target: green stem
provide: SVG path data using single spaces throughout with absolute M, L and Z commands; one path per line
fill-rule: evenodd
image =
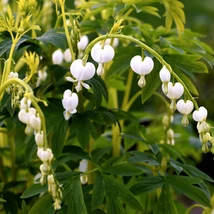
M 43 113 L 37 102 L 37 98 L 33 95 L 33 91 L 30 86 L 23 81 L 23 80 L 16 78 L 12 78 L 6 81 L 5 81 L 3 85 L 1 85 L 0 90 L 0 98 L 2 95 L 6 88 L 13 84 L 17 84 L 23 86 L 25 89 L 26 90 L 25 95 L 27 97 L 31 100 L 32 104 L 35 108 L 36 110 L 39 114 L 41 121 L 42 127 L 44 138 L 44 148 L 46 148 L 48 147 L 47 142 L 46 129 L 45 118 Z
M 142 94 L 142 91 L 138 91 L 129 101 L 126 106 L 123 110 L 126 111 L 130 110 L 129 109 L 137 98 Z
M 12 181 L 15 181 L 16 179 L 16 159 L 15 146 L 14 137 L 12 133 L 8 133 L 8 138 L 11 154 L 11 175 Z
M 12 41 L 12 45 L 10 49 L 9 58 L 6 60 L 4 69 L 1 81 L 1 85 L 7 80 L 8 76 L 11 71 L 11 65 L 13 58 L 14 51 L 17 44 L 20 38 L 17 33 L 15 38 L 14 38 L 12 33 L 11 32 Z
M 186 85 L 184 83 L 176 73 L 174 73 L 170 65 L 163 59 L 161 55 L 160 55 L 154 50 L 148 46 L 137 39 L 134 38 L 130 36 L 119 34 L 106 34 L 108 35 L 104 35 L 100 36 L 92 41 L 87 47 L 85 51 L 85 56 L 87 57 L 89 54 L 93 46 L 98 42 L 106 39 L 107 38 L 115 38 L 128 40 L 135 43 L 140 47 L 143 49 L 144 49 L 151 53 L 161 64 L 166 66 L 166 67 L 178 82 L 180 82 L 183 86 L 188 96 L 194 104 L 195 108 L 198 109 L 198 105 L 194 98 L 192 96 Z
M 131 88 L 132 84 L 133 76 L 134 72 L 130 69 L 129 68 L 129 72 L 128 74 L 126 86 L 125 90 L 121 109 L 124 110 L 128 107 L 127 106 L 128 103 L 131 90 L 132 86 Z
M 72 46 L 71 39 L 70 35 L 69 34 L 68 28 L 66 22 L 66 20 L 65 9 L 63 1 L 62 4 L 60 3 L 62 13 L 63 23 L 65 31 L 66 37 L 68 44 L 71 54 L 73 62 L 75 59 L 76 59 L 74 51 Z
M 198 204 L 195 204 L 190 207 L 189 208 L 185 213 L 186 214 L 190 214 L 190 211 L 197 207 L 199 207 L 203 209 L 205 212 L 206 210 L 205 211 L 206 207 L 202 205 Z M 208 214 L 211 213 L 207 211 L 206 213 Z

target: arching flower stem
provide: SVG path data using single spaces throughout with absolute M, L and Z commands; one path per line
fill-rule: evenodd
M 8 87 L 13 84 L 17 84 L 25 88 L 25 96 L 29 99 L 31 100 L 32 104 L 35 108 L 39 115 L 41 119 L 41 126 L 43 131 L 44 141 L 44 147 L 45 149 L 48 148 L 47 138 L 46 134 L 47 134 L 46 130 L 46 126 L 44 114 L 43 113 L 37 102 L 38 102 L 38 99 L 34 96 L 33 91 L 30 86 L 23 81 L 23 80 L 16 78 L 12 78 L 6 81 L 5 81 L 3 85 L 1 85 L 0 90 L 0 98 L 3 94 L 3 93 L 6 89 Z
M 188 88 L 178 75 L 175 73 L 173 71 L 170 65 L 165 61 L 161 55 L 160 55 L 154 50 L 142 42 L 130 36 L 119 34 L 107 34 L 98 37 L 91 42 L 87 47 L 84 54 L 87 59 L 88 57 L 88 56 L 93 46 L 98 42 L 107 38 L 116 38 L 130 41 L 137 44 L 137 45 L 143 49 L 144 49 L 151 53 L 161 64 L 166 66 L 166 67 L 175 79 L 182 84 L 184 88 L 186 93 L 189 98 L 194 104 L 195 108 L 198 109 L 198 105 L 197 103 L 191 94 Z

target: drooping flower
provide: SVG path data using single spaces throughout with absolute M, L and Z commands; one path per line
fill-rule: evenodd
M 145 86 L 146 82 L 145 79 L 145 75 L 149 74 L 153 69 L 154 68 L 154 64 L 153 59 L 147 56 L 143 60 L 141 56 L 137 55 L 132 58 L 130 62 L 130 66 L 134 72 L 140 75 L 141 76 L 138 82 L 139 87 L 141 87 Z
M 187 115 L 191 113 L 194 107 L 193 102 L 191 100 L 187 100 L 185 101 L 182 99 L 178 101 L 176 105 L 178 111 L 182 114 L 183 114 L 182 123 L 185 126 L 187 126 L 189 122 Z
M 80 161 L 79 167 L 79 171 L 84 172 L 86 172 L 88 169 L 88 160 L 84 159 Z M 87 183 L 88 181 L 88 177 L 85 173 L 85 175 L 81 175 L 80 178 L 80 180 L 83 185 Z
M 117 47 L 119 44 L 119 39 L 117 38 L 107 38 L 105 41 L 105 45 L 112 45 L 113 47 Z
M 163 84 L 163 90 L 166 95 L 168 92 L 168 82 L 170 82 L 171 75 L 169 71 L 166 67 L 165 64 L 160 71 L 159 74 L 161 80 Z
M 78 93 L 82 88 L 82 86 L 86 88 L 86 89 L 90 89 L 90 86 L 82 81 L 85 81 L 90 79 L 94 76 L 95 72 L 95 66 L 90 62 L 86 62 L 88 63 L 83 64 L 83 61 L 81 59 L 77 59 L 72 63 L 70 67 L 70 71 L 72 75 L 75 79 L 74 79 L 70 77 L 66 77 L 67 80 L 71 82 L 77 82 L 77 84 L 75 88 Z
M 52 55 L 52 60 L 53 64 L 62 64 L 63 60 L 63 52 L 59 49 L 55 51 L 54 51 Z
M 183 94 L 184 92 L 184 88 L 182 84 L 178 82 L 177 81 L 174 85 L 172 82 L 169 82 L 168 85 L 168 93 L 165 95 L 172 100 L 176 100 L 180 98 Z
M 65 120 L 69 120 L 71 116 L 77 112 L 76 107 L 77 109 L 78 103 L 78 97 L 76 93 L 72 93 L 71 90 L 67 89 L 64 93 L 63 95 L 62 104 L 65 110 L 63 114 L 64 114 L 64 116 Z
M 89 40 L 87 36 L 85 35 L 81 37 L 80 40 L 77 44 L 78 50 L 82 51 L 85 50 L 86 46 L 87 47 Z
M 205 107 L 201 106 L 199 109 L 194 111 L 192 117 L 193 115 L 193 119 L 197 122 L 201 122 L 206 120 L 208 113 L 207 109 Z
M 178 101 L 176 105 L 177 109 L 181 114 L 186 115 L 190 114 L 192 111 L 194 107 L 193 102 L 191 100 L 187 100 L 185 101 L 182 99 Z
M 72 58 L 71 53 L 69 48 L 68 48 L 64 51 L 63 56 L 65 61 L 67 62 L 71 62 L 72 60 Z
M 46 149 L 46 150 L 43 148 L 38 148 L 37 152 L 37 156 L 39 157 L 42 162 L 44 162 L 51 161 L 53 158 L 53 154 L 51 149 L 49 148 Z
M 97 72 L 98 75 L 102 75 L 104 73 L 103 64 L 108 62 L 112 60 L 113 59 L 115 54 L 114 50 L 112 46 L 107 44 L 108 45 L 101 45 L 100 43 L 96 43 L 98 44 L 95 44 L 91 51 L 91 54 L 92 58 L 95 62 L 99 63 L 98 67 Z

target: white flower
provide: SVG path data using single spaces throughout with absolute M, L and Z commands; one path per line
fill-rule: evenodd
M 52 56 L 52 60 L 53 64 L 62 64 L 63 60 L 63 52 L 59 49 L 57 50 L 54 52 L 53 52 Z
M 105 41 L 105 45 L 112 45 L 113 47 L 117 47 L 119 44 L 119 39 L 117 38 L 107 38 Z
M 81 51 L 85 50 L 86 46 L 87 47 L 89 40 L 87 36 L 85 35 L 81 37 L 79 42 L 77 44 L 78 49 Z
M 192 111 L 194 107 L 193 102 L 189 100 L 184 101 L 183 99 L 182 99 L 178 101 L 176 105 L 177 109 L 181 114 L 186 115 L 190 114 Z
M 162 69 L 161 69 L 159 74 L 160 78 L 163 83 L 166 83 L 170 81 L 171 75 L 169 71 L 166 67 L 165 64 Z
M 39 133 L 39 132 L 35 134 L 35 141 L 38 147 L 42 147 L 44 143 L 44 137 L 43 132 Z
M 8 79 L 14 78 L 18 78 L 18 73 L 16 72 L 10 72 L 8 76 Z
M 45 150 L 43 149 L 45 148 L 39 148 L 37 151 L 37 155 L 40 159 L 43 163 L 44 162 L 51 161 L 53 157 L 52 150 L 48 148 Z
M 98 63 L 102 63 L 100 64 L 106 63 L 110 61 L 114 58 L 114 54 L 115 54 L 113 47 L 109 45 L 101 45 L 100 43 L 96 43 L 98 44 L 95 44 L 91 51 L 91 53 L 92 59 Z
M 154 66 L 154 62 L 153 62 L 152 58 L 148 57 L 145 57 L 143 61 L 142 58 L 142 57 L 138 55 L 136 56 L 135 56 L 131 59 L 130 64 L 131 67 L 134 72 L 142 76 L 144 76 L 150 73 L 152 70 Z
M 81 92 L 82 86 L 86 88 L 86 89 L 90 89 L 90 86 L 87 84 L 83 82 L 83 81 L 91 79 L 94 76 L 95 72 L 95 67 L 92 63 L 88 62 L 83 65 L 83 61 L 81 59 L 77 59 L 72 63 L 70 67 L 70 71 L 73 76 L 76 79 L 74 79 L 70 77 L 66 77 L 67 80 L 73 82 L 77 82 L 77 86 L 75 87 L 78 93 L 80 90 Z
M 65 110 L 64 113 L 65 120 L 69 120 L 71 116 L 77 112 L 76 107 L 77 109 L 78 103 L 78 97 L 76 93 L 72 93 L 71 90 L 67 89 L 64 93 L 63 95 L 62 104 Z
M 178 82 L 177 81 L 174 85 L 172 82 L 169 82 L 168 85 L 168 93 L 165 95 L 169 98 L 173 100 L 179 99 L 183 94 L 184 92 L 184 88 L 182 84 Z M 163 87 L 162 88 L 163 90 Z
M 84 159 L 80 161 L 79 167 L 79 171 L 84 172 L 86 172 L 88 169 L 88 160 Z
M 65 61 L 67 62 L 71 62 L 72 60 L 72 58 L 71 53 L 69 48 L 68 48 L 64 51 L 63 56 Z
M 41 120 L 39 116 L 33 115 L 30 117 L 30 124 L 33 129 L 37 131 L 41 130 Z
M 31 104 L 31 100 L 26 98 L 27 97 L 23 97 L 20 102 L 20 109 L 28 109 L 29 108 Z
M 35 115 L 36 113 L 36 109 L 34 108 L 29 108 L 28 111 L 25 109 L 21 109 L 18 114 L 18 117 L 21 122 L 25 124 L 30 124 L 30 120 L 31 116 Z
M 201 122 L 206 120 L 208 113 L 207 109 L 205 107 L 201 106 L 199 109 L 194 111 L 192 117 L 193 115 L 193 119 L 197 122 Z

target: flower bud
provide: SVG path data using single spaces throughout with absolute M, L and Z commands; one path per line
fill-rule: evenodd
M 46 163 L 44 163 L 40 165 L 40 170 L 42 173 L 43 174 L 48 174 L 50 170 L 50 166 Z
M 205 133 L 210 131 L 210 127 L 209 124 L 208 124 L 204 121 L 200 122 L 198 122 L 197 125 L 197 129 L 200 135 L 200 133 Z
M 165 64 L 162 69 L 161 69 L 159 74 L 160 78 L 163 83 L 167 83 L 170 82 L 171 75 L 169 71 L 166 67 Z
M 138 86 L 141 88 L 145 86 L 146 84 L 145 76 L 141 75 L 143 76 L 140 76 L 140 79 L 138 81 Z
M 132 58 L 130 62 L 130 66 L 134 72 L 140 75 L 144 75 L 144 76 L 150 73 L 152 70 L 154 66 L 154 62 L 153 62 L 152 58 L 148 57 L 145 57 L 143 61 L 141 56 L 137 55 Z
M 87 36 L 85 35 L 81 37 L 80 40 L 77 44 L 78 49 L 81 51 L 85 50 L 85 49 L 87 46 L 89 41 Z
M 17 72 L 10 72 L 8 76 L 8 79 L 14 78 L 18 78 L 19 77 Z
M 167 143 L 173 145 L 174 145 L 174 131 L 172 129 L 168 129 L 167 134 Z
M 62 64 L 63 60 L 63 54 L 61 50 L 60 49 L 56 50 L 55 52 L 53 52 L 52 56 L 52 60 L 53 64 Z
M 80 161 L 79 167 L 79 171 L 84 172 L 86 172 L 88 169 L 88 160 L 84 159 Z
M 85 185 L 88 181 L 88 176 L 86 175 L 82 175 L 81 174 L 80 179 L 81 184 Z
M 42 147 L 44 144 L 44 137 L 43 132 L 39 133 L 39 132 L 35 134 L 35 141 L 38 147 Z
M 208 113 L 206 108 L 202 106 L 199 108 L 200 109 L 194 111 L 192 117 L 193 115 L 193 119 L 197 122 L 201 122 L 206 120 L 207 116 Z
M 72 60 L 72 58 L 71 53 L 69 48 L 68 48 L 64 51 L 63 56 L 65 61 L 67 62 L 71 62 Z
M 20 109 L 28 109 L 29 108 L 31 104 L 31 100 L 29 99 L 26 98 L 28 97 L 23 97 L 20 102 Z

